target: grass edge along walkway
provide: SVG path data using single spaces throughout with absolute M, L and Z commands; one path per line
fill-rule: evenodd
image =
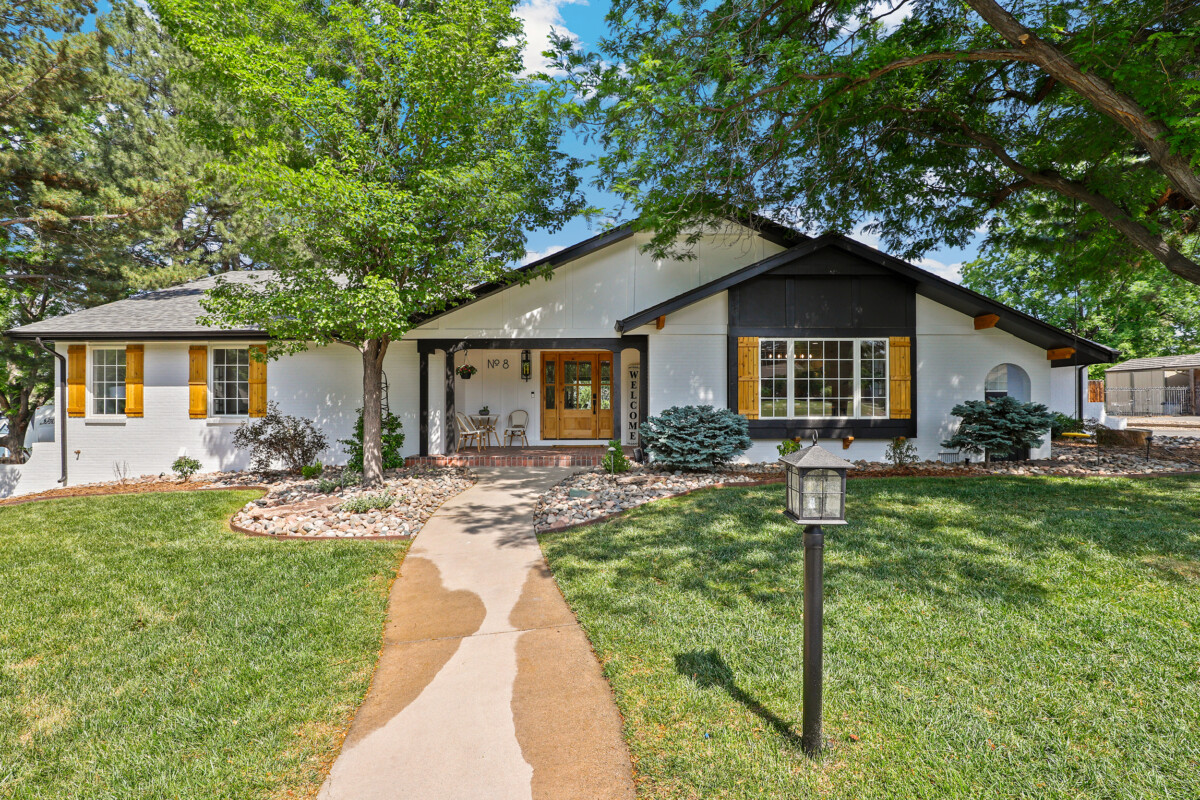
M 0 509 L 0 798 L 117 797 L 240 798 L 314 795 L 369 684 L 380 648 L 387 598 L 407 542 L 276 542 L 232 532 L 226 523 L 231 514 L 259 491 L 196 491 L 54 500 Z
M 708 798 L 1197 797 L 1200 781 L 1200 646 L 1200 478 L 1097 479 L 989 477 L 977 479 L 882 479 L 851 484 L 847 524 L 826 535 L 826 733 L 833 746 L 819 763 L 805 760 L 799 748 L 801 614 L 803 579 L 800 527 L 784 520 L 779 486 L 718 490 L 649 504 L 611 522 L 540 537 L 554 575 L 593 643 L 615 692 L 638 775 L 640 798 Z

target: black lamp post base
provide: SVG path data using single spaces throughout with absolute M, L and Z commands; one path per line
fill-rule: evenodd
M 805 526 L 803 537 L 805 557 L 803 656 L 804 666 L 802 744 L 804 752 L 811 756 L 817 755 L 823 747 L 822 729 L 823 637 L 823 531 L 820 525 Z

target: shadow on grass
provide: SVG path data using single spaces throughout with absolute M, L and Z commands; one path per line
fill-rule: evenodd
M 742 705 L 772 727 L 775 731 L 791 745 L 797 747 L 801 746 L 801 738 L 786 721 L 776 715 L 738 686 L 732 671 L 715 648 L 678 654 L 674 658 L 677 672 L 693 681 L 701 688 L 719 688 L 728 693 L 731 698 Z
M 950 607 L 966 596 L 1017 606 L 1044 603 L 1053 587 L 1043 584 L 1039 561 L 1064 554 L 1082 560 L 1103 556 L 1196 560 L 1200 552 L 1200 536 L 1185 498 L 1195 497 L 1200 479 L 1096 480 L 991 477 L 978 479 L 884 479 L 850 484 L 848 524 L 826 537 L 827 584 L 854 592 L 854 583 L 886 584 L 890 591 L 923 595 Z M 570 536 L 569 560 L 555 569 L 609 572 L 609 581 L 618 591 L 624 582 L 668 584 L 726 607 L 749 601 L 769 608 L 796 603 L 802 589 L 803 553 L 800 528 L 782 517 L 782 488 L 768 486 L 697 493 L 685 499 L 659 501 L 625 518 Z

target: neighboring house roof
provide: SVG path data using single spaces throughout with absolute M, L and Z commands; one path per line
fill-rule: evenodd
M 1200 353 L 1182 355 L 1138 358 L 1126 361 L 1109 368 L 1106 372 L 1151 370 L 1162 369 L 1179 369 L 1200 368 Z
M 19 327 L 8 331 L 8 335 L 18 339 L 70 340 L 74 339 L 109 340 L 134 339 L 140 340 L 266 338 L 262 332 L 254 328 L 219 328 L 202 325 L 196 320 L 205 313 L 199 302 L 205 293 L 216 285 L 217 277 L 232 283 L 248 283 L 269 276 L 270 271 L 232 271 L 198 279 L 166 289 L 147 292 L 132 297 Z
M 1106 363 L 1115 359 L 1117 351 L 1070 333 L 920 268 L 839 234 L 826 234 L 800 244 L 618 321 L 616 327 L 619 332 L 626 332 L 753 278 L 809 256 L 825 248 L 838 248 L 895 272 L 915 282 L 917 293 L 969 316 L 996 314 L 1000 318 L 996 327 L 1046 349 L 1073 347 L 1077 354 L 1071 358 L 1054 361 L 1055 365 Z

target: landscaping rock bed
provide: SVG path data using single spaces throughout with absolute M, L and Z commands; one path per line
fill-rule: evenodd
M 723 485 L 748 484 L 779 478 L 782 474 L 777 465 L 755 464 L 751 465 L 737 465 L 721 471 L 688 473 L 649 469 L 639 465 L 627 472 L 613 477 L 599 468 L 575 474 L 554 486 L 539 498 L 535 511 L 535 529 L 540 532 L 562 529 L 601 519 L 655 500 L 679 495 L 700 489 Z
M 540 497 L 535 512 L 535 527 L 538 532 L 559 530 L 600 520 L 651 501 L 716 486 L 757 483 L 782 479 L 784 473 L 777 461 L 748 464 L 733 464 L 719 471 L 690 473 L 657 470 L 637 464 L 628 472 L 614 477 L 597 468 L 570 476 Z M 985 464 L 924 461 L 901 467 L 886 463 L 858 460 L 848 478 L 919 477 L 971 477 L 991 475 L 1111 476 L 1159 474 L 1200 471 L 1200 437 L 1154 437 L 1148 459 L 1145 448 L 1096 448 L 1095 443 L 1054 442 L 1052 459 Z
M 473 485 L 475 477 L 465 468 L 420 468 L 387 470 L 383 487 L 368 490 L 356 485 L 338 489 L 330 493 L 319 492 L 317 480 L 303 480 L 290 475 L 268 483 L 252 480 L 257 476 L 243 474 L 220 482 L 224 487 L 252 483 L 266 486 L 268 492 L 264 497 L 249 503 L 233 516 L 232 526 L 249 533 L 292 538 L 393 538 L 414 536 L 434 512 L 447 500 Z M 351 499 L 387 493 L 394 498 L 387 508 L 359 512 L 342 508 Z

